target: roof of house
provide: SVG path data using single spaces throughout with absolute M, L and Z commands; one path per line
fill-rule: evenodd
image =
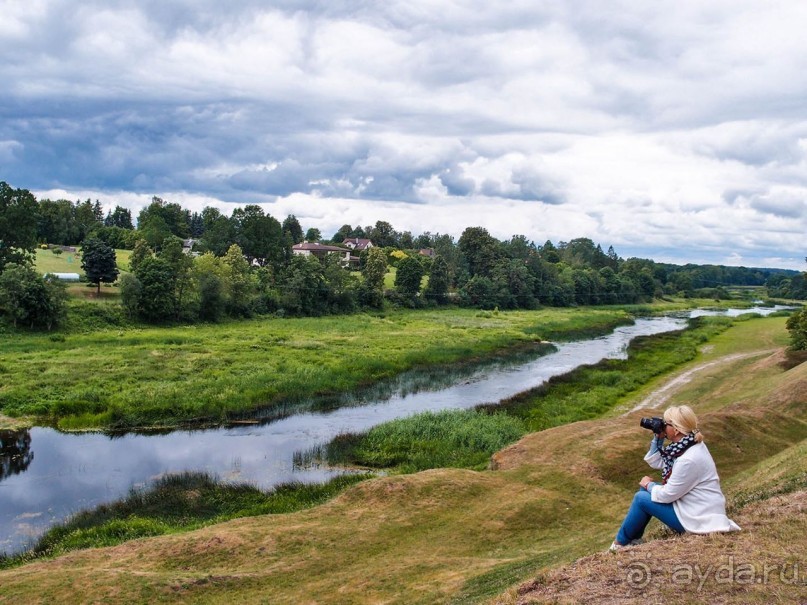
M 326 245 L 314 242 L 301 242 L 303 243 L 296 244 L 291 248 L 294 250 L 305 250 L 313 252 L 317 251 L 326 252 L 349 252 L 349 250 L 345 248 L 334 246 Z
M 371 239 L 361 238 L 347 238 L 343 241 L 343 245 L 352 245 L 355 249 L 362 250 L 368 247 L 373 245 Z

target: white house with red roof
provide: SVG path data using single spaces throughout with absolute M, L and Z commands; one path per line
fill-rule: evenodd
M 368 249 L 375 247 L 370 239 L 358 238 L 348 238 L 344 240 L 342 245 L 356 252 L 361 252 Z
M 292 252 L 297 255 L 306 256 L 313 256 L 321 259 L 331 254 L 335 254 L 340 256 L 340 262 L 347 265 L 350 261 L 351 250 L 346 248 L 321 244 L 316 242 L 303 242 L 292 246 Z

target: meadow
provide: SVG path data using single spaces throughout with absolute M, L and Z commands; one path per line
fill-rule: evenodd
M 668 369 L 626 393 L 613 392 L 610 410 L 593 420 L 569 423 L 531 433 L 493 455 L 486 470 L 441 468 L 362 481 L 321 505 L 288 514 L 263 515 L 208 525 L 197 530 L 132 541 L 116 547 L 75 551 L 69 556 L 0 571 L 5 596 L 11 599 L 123 602 L 257 602 L 296 603 L 513 603 L 582 601 L 591 595 L 634 602 L 654 601 L 752 603 L 797 602 L 801 586 L 772 580 L 771 585 L 725 585 L 710 579 L 696 593 L 659 581 L 639 590 L 626 585 L 628 563 L 653 557 L 654 566 L 717 560 L 732 553 L 744 560 L 775 562 L 805 549 L 804 515 L 783 515 L 781 511 L 796 511 L 807 484 L 802 463 L 807 426 L 804 410 L 807 366 L 783 354 L 787 338 L 782 317 L 733 322 L 725 330 L 699 338 L 695 356 L 676 368 L 676 374 L 713 364 L 671 394 L 667 404 L 693 403 L 720 472 L 732 515 L 746 530 L 739 535 L 672 537 L 655 526 L 648 535 L 650 543 L 622 555 L 592 554 L 607 547 L 646 467 L 641 459 L 648 443 L 647 432 L 638 427 L 638 417 L 655 413 L 655 409 L 628 412 L 664 379 L 672 377 Z M 198 484 L 175 497 L 189 502 L 208 499 Z M 64 547 L 71 545 L 67 534 L 92 534 L 92 527 L 74 528 L 64 533 Z M 641 347 L 646 353 L 654 349 L 650 340 Z
M 82 314 L 73 327 L 54 334 L 8 333 L 0 342 L 0 414 L 14 418 L 26 417 L 36 423 L 51 423 L 63 429 L 158 427 L 220 422 L 258 412 L 277 411 L 372 386 L 409 370 L 474 363 L 493 356 L 539 346 L 542 341 L 608 332 L 616 326 L 632 321 L 626 309 L 550 309 L 535 311 L 489 312 L 461 309 L 410 311 L 294 319 L 264 318 L 220 324 L 164 327 L 133 327 L 125 325 L 118 305 L 75 301 L 71 315 Z M 108 327 L 119 319 L 119 327 Z
M 76 247 L 76 252 L 67 251 L 57 254 L 51 249 L 46 250 L 42 249 L 36 249 L 35 254 L 34 265 L 37 271 L 42 274 L 47 273 L 74 272 L 83 277 L 84 273 L 81 267 L 81 262 L 80 247 Z M 122 271 L 129 271 L 129 261 L 132 252 L 131 250 L 115 249 L 118 268 Z

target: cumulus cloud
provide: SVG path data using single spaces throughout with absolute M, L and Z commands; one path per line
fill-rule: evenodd
M 807 7 L 787 0 L 655 3 L 576 1 L 570 3 L 395 0 L 383 3 L 313 0 L 276 2 L 191 0 L 89 0 L 76 5 L 47 0 L 6 5 L 0 29 L 1 75 L 5 84 L 0 100 L 0 178 L 20 187 L 138 203 L 154 194 L 192 204 L 262 203 L 276 216 L 292 210 L 326 232 L 348 221 L 360 225 L 388 219 L 397 229 L 459 233 L 468 225 L 483 225 L 502 238 L 521 232 L 538 242 L 578 237 L 686 259 L 800 259 L 804 257 L 807 123 L 803 101 L 807 93 L 803 31 Z

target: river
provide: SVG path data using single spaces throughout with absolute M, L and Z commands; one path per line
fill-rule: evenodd
M 323 465 L 298 465 L 299 455 L 328 442 L 340 433 L 362 431 L 386 421 L 426 411 L 475 407 L 484 403 L 495 403 L 530 389 L 582 365 L 596 363 L 607 358 L 626 358 L 628 344 L 636 337 L 682 329 L 687 324 L 684 317 L 639 318 L 634 325 L 620 327 L 603 337 L 556 345 L 557 351 L 536 358 L 485 367 L 442 389 L 410 392 L 405 388 L 382 400 L 361 401 L 329 411 L 298 413 L 264 423 L 194 431 L 175 431 L 165 434 L 131 434 L 113 436 L 102 433 L 64 433 L 43 426 L 19 431 L 0 431 L 0 552 L 13 553 L 30 546 L 47 528 L 76 512 L 124 497 L 132 487 L 143 487 L 165 474 L 186 471 L 204 471 L 225 481 L 247 482 L 263 489 L 291 481 L 321 482 L 345 471 Z M 751 311 L 767 314 L 777 309 L 729 310 L 730 316 Z M 693 315 L 711 313 L 696 311 Z

